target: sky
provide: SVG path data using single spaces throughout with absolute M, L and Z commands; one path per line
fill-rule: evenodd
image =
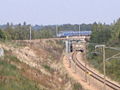
M 43 25 L 64 24 L 78 24 L 85 23 L 87 24 L 95 22 L 100 22 L 104 23 L 104 22 L 109 24 L 116 20 L 120 17 L 120 0 L 1 0 L 0 3 L 0 24 L 4 24 L 8 22 L 12 22 L 13 24 L 22 23 L 25 21 L 30 24 L 36 25 L 34 24 Z

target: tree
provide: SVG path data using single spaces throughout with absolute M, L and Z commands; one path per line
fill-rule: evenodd
M 111 37 L 111 30 L 109 25 L 105 25 L 104 23 L 104 25 L 100 23 L 99 24 L 95 23 L 93 25 L 91 38 L 91 42 L 96 43 L 108 43 L 108 42 Z
M 112 34 L 111 42 L 114 41 L 115 42 L 119 42 L 120 40 L 120 19 L 118 19 L 116 23 L 113 25 Z
M 7 34 L 6 36 L 5 32 L 3 32 L 0 28 L 0 40 L 6 40 L 7 38 Z
M 23 26 L 26 26 L 27 25 L 25 21 L 24 20 Z

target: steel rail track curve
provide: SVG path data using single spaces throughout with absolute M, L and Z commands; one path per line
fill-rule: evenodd
M 85 73 L 86 71 L 91 73 L 91 75 L 89 75 L 102 83 L 104 83 L 104 78 L 94 72 L 88 68 L 84 66 L 84 65 L 80 63 L 76 56 L 77 52 L 74 52 L 72 55 L 72 59 L 73 61 L 77 66 L 78 67 L 84 71 Z M 106 80 L 106 85 L 112 89 L 115 90 L 120 90 L 120 86 L 115 84 L 115 83 L 112 82 L 108 80 Z

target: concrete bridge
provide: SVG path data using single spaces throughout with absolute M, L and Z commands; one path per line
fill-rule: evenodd
M 77 42 L 75 43 L 80 42 L 87 42 L 85 41 L 90 39 L 90 36 L 73 36 L 75 37 L 71 37 L 59 38 L 53 38 L 41 39 L 27 40 L 15 40 L 22 43 L 31 43 L 35 44 L 36 43 L 40 43 L 41 40 L 63 40 L 64 44 L 65 42 L 66 52 L 68 53 L 74 51 L 72 50 L 73 48 L 72 49 L 73 43 Z
M 58 38 L 51 38 L 39 39 L 27 40 L 15 40 L 18 41 L 24 41 L 29 43 L 30 42 L 39 42 L 41 40 L 70 40 L 74 41 L 79 40 L 86 40 L 84 39 L 89 40 L 90 38 L 90 36 L 73 36 L 75 37 L 70 37 Z

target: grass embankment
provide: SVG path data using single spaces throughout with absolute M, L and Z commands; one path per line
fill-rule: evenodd
M 41 40 L 40 42 L 36 43 L 37 42 L 28 43 L 20 41 L 21 42 L 2 42 L 2 44 L 5 50 L 5 54 L 4 58 L 0 58 L 0 90 L 83 90 L 80 88 L 82 88 L 80 84 L 76 83 L 76 81 L 72 80 L 67 74 L 63 67 L 62 62 L 60 59 L 63 51 L 63 43 L 60 41 L 47 40 L 45 41 Z M 32 63 L 37 65 L 36 67 L 32 67 L 30 63 L 29 65 L 29 62 L 33 62 Z M 17 58 L 18 52 L 16 55 L 16 51 L 19 52 L 22 57 Z M 24 58 L 24 56 L 28 58 L 26 59 L 29 59 L 28 64 L 25 64 L 26 58 Z M 36 54 L 32 56 L 34 57 L 34 61 L 32 57 L 31 53 L 34 54 Z M 36 57 L 39 57 L 39 59 L 36 59 Z M 32 52 L 30 53 L 27 52 Z M 26 48 L 27 46 L 27 50 Z M 19 60 L 20 59 L 22 60 Z M 41 68 L 38 68 L 39 67 Z
M 40 90 L 40 88 L 38 88 L 37 84 L 33 81 L 28 79 L 22 75 L 22 72 L 24 72 L 15 65 L 16 64 L 20 64 L 19 60 L 14 56 L 10 55 L 9 56 L 7 52 L 5 52 L 5 54 L 4 59 L 2 56 L 0 59 L 0 90 Z
M 106 61 L 106 75 L 112 79 L 120 83 L 120 59 L 111 58 L 110 60 Z M 94 47 L 93 46 L 89 46 L 88 60 L 90 64 L 91 64 L 96 68 L 102 73 L 103 73 L 103 61 L 102 57 L 103 53 L 102 55 L 102 50 L 101 49 L 97 49 L 97 53 L 98 51 L 97 55 L 96 55 L 90 52 L 94 52 Z M 105 49 L 106 57 L 106 59 L 120 52 L 120 51 L 115 50 L 111 49 L 107 49 L 109 48 Z

